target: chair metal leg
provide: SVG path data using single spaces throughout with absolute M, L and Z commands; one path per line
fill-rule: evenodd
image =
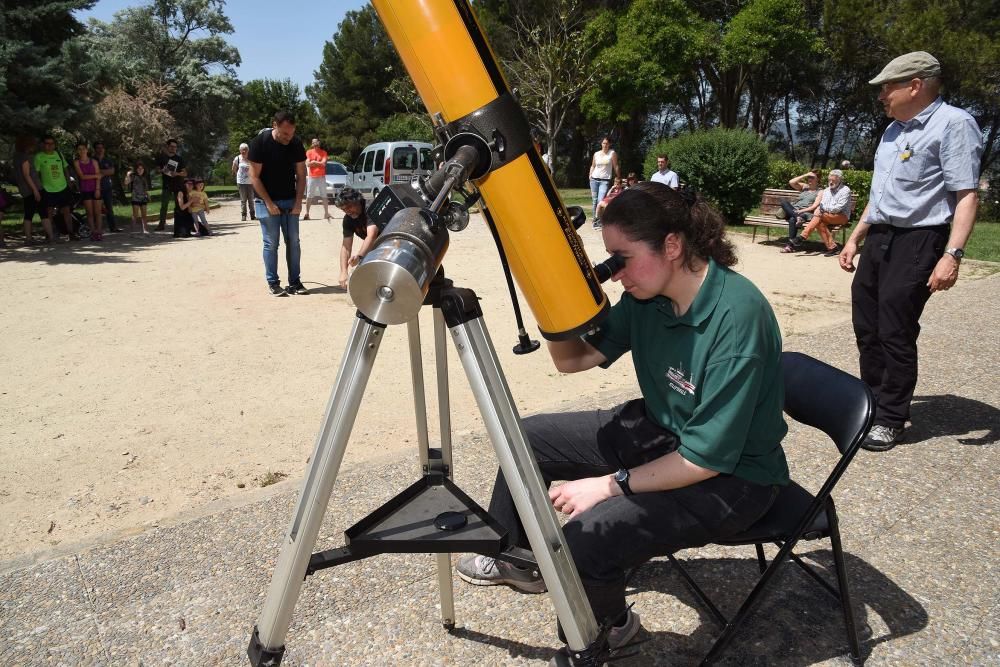
M 838 520 L 832 497 L 827 504 L 827 514 L 830 527 L 830 537 L 839 589 L 841 602 L 852 661 L 857 665 L 863 664 L 864 660 L 862 656 L 853 611 L 840 537 Z
M 760 542 L 755 545 L 758 562 L 759 573 L 763 574 L 767 568 L 767 562 L 763 546 Z
M 841 596 L 837 588 L 835 588 L 823 578 L 820 574 L 816 572 L 814 568 L 802 560 L 798 555 L 792 553 L 788 555 L 802 570 L 821 586 L 837 601 L 841 601 Z
M 785 543 L 771 562 L 739 609 L 735 616 L 727 623 L 723 631 L 701 663 L 703 665 L 708 665 L 715 662 L 732 641 L 737 631 L 767 588 L 770 581 L 788 559 L 788 557 L 798 540 Z
M 726 619 L 714 604 L 702 590 L 685 569 L 675 558 L 672 554 L 667 557 L 681 575 L 690 589 L 710 613 L 715 621 L 721 626 L 725 627 L 727 623 Z

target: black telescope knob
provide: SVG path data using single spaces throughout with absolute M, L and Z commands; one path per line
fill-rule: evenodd
M 579 229 L 586 221 L 586 215 L 584 209 L 580 206 L 570 206 L 566 208 L 574 229 Z

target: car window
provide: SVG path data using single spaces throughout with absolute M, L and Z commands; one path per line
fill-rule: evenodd
M 363 172 L 363 166 L 364 160 L 368 157 L 369 153 L 362 153 L 358 158 L 355 164 L 354 169 L 355 172 Z
M 420 157 L 421 169 L 428 171 L 433 171 L 435 167 L 431 149 L 427 148 L 420 148 Z
M 336 176 L 346 175 L 346 168 L 341 164 L 337 162 L 326 162 L 326 175 L 338 175 Z
M 383 169 L 385 157 L 385 149 L 380 149 L 376 154 L 373 169 L 380 171 Z
M 364 166 L 362 170 L 367 173 L 372 171 L 372 166 L 374 161 L 375 155 L 375 151 L 369 151 L 366 155 Z
M 417 168 L 417 164 L 418 154 L 416 148 L 409 146 L 404 147 L 398 147 L 393 151 L 392 162 L 393 169 L 398 169 L 413 170 Z

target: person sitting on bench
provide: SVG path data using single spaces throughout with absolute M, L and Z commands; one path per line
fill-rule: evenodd
M 825 256 L 838 256 L 840 252 L 840 247 L 834 240 L 829 226 L 841 226 L 847 224 L 851 204 L 850 200 L 851 190 L 842 183 L 843 174 L 841 170 L 835 169 L 830 171 L 828 178 L 829 187 L 824 190 L 813 205 L 808 211 L 815 212 L 813 218 L 803 230 L 802 234 L 792 239 L 790 244 L 798 250 L 814 230 L 818 230 L 826 248 Z
M 788 222 L 788 242 L 780 252 L 789 253 L 796 251 L 791 241 L 797 236 L 799 226 L 809 222 L 813 216 L 809 208 L 814 205 L 819 192 L 818 188 L 819 176 L 817 172 L 810 171 L 788 181 L 788 185 L 793 189 L 800 191 L 800 194 L 793 203 L 787 200 L 782 200 L 780 204 L 785 217 Z

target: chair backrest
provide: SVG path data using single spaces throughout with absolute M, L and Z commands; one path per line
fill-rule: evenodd
M 874 418 L 875 400 L 870 388 L 861 380 L 814 358 L 798 352 L 782 352 L 782 369 L 784 381 L 785 412 L 795 420 L 823 431 L 832 439 L 843 455 L 852 455 L 867 435 Z

